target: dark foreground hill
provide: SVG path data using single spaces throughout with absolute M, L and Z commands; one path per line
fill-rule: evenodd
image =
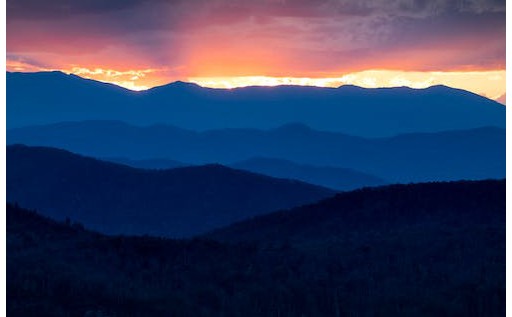
M 506 134 L 504 129 L 489 127 L 466 130 L 408 134 L 385 138 L 363 138 L 337 133 L 318 131 L 301 124 L 289 124 L 273 130 L 230 129 L 196 132 L 165 125 L 139 127 L 116 121 L 87 121 L 83 122 L 66 122 L 50 125 L 7 130 L 7 143 L 55 147 L 94 157 L 124 157 L 132 159 L 165 158 L 194 165 L 216 163 L 227 165 L 257 157 L 262 157 L 289 161 L 303 165 L 346 168 L 384 179 L 392 183 L 401 182 L 415 182 L 497 178 L 505 178 L 506 156 Z M 270 175 L 277 177 L 284 177 L 274 171 Z
M 426 183 L 407 185 L 393 185 L 363 189 L 338 194 L 331 198 L 312 204 L 272 213 L 241 222 L 215 232 L 208 237 L 230 242 L 265 241 L 291 241 L 296 242 L 318 240 L 345 239 L 362 234 L 369 236 L 380 235 L 397 230 L 403 233 L 425 230 L 430 226 L 440 228 L 476 226 L 480 223 L 500 224 L 505 222 L 505 180 L 486 180 L 484 181 L 465 181 L 445 183 Z
M 68 217 L 83 224 L 92 229 L 108 233 L 137 234 L 148 234 L 171 237 L 181 237 L 194 235 L 260 214 L 316 201 L 334 194 L 332 190 L 295 181 L 274 178 L 217 165 L 211 165 L 164 170 L 143 170 L 80 156 L 66 151 L 49 148 L 18 146 L 7 147 L 7 201 L 19 203 L 30 208 L 36 208 L 46 215 L 61 220 Z
M 7 73 L 7 124 L 10 128 L 67 121 L 100 120 L 120 120 L 137 125 L 164 123 L 188 129 L 199 130 L 234 128 L 245 128 L 268 129 L 295 122 L 303 123 L 315 129 L 341 132 L 353 135 L 375 137 L 390 136 L 403 133 L 434 132 L 452 129 L 469 129 L 487 126 L 505 127 L 505 107 L 501 104 L 470 92 L 438 85 L 426 89 L 394 88 L 368 89 L 352 86 L 342 86 L 338 88 L 328 88 L 293 86 L 265 87 L 251 87 L 232 89 L 210 89 L 191 84 L 178 82 L 141 92 L 133 92 L 116 86 L 57 72 L 41 72 L 37 73 Z
M 196 239 L 179 241 L 142 237 L 111 237 L 89 232 L 74 223 L 58 223 L 11 205 L 7 205 L 7 317 L 84 316 L 184 316 L 316 316 L 503 316 L 505 312 L 505 181 L 467 182 L 392 186 L 343 194 L 315 205 L 254 220 L 248 234 L 231 229 L 217 232 L 216 236 L 232 241 L 255 240 L 249 243 L 236 245 Z M 268 229 L 272 223 L 281 229 L 280 234 Z M 292 220 L 295 211 L 298 220 Z

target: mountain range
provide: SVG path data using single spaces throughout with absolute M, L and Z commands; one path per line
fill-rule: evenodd
M 79 122 L 67 122 L 7 130 L 7 143 L 54 147 L 97 158 L 122 157 L 129 160 L 144 160 L 147 168 L 151 161 L 160 161 L 152 167 L 162 168 L 162 160 L 172 160 L 176 164 L 195 165 L 215 163 L 243 168 L 240 162 L 259 158 L 272 159 L 272 166 L 259 164 L 246 169 L 277 177 L 298 178 L 302 180 L 316 182 L 305 174 L 316 167 L 349 169 L 354 172 L 383 180 L 388 183 L 472 179 L 501 178 L 505 177 L 506 132 L 503 128 L 487 127 L 464 130 L 455 130 L 432 133 L 414 133 L 382 138 L 365 138 L 338 133 L 314 130 L 303 124 L 290 124 L 269 130 L 243 129 L 227 129 L 196 132 L 167 125 L 135 126 L 118 121 L 83 121 Z M 360 177 L 353 185 L 345 183 L 341 188 L 354 188 L 367 181 Z M 333 182 L 324 179 L 320 184 L 339 188 Z M 295 172 L 298 165 L 309 166 L 307 171 Z M 316 174 L 316 180 L 322 179 L 321 175 Z M 283 164 L 284 160 L 292 163 Z M 375 184 L 371 181 L 365 185 Z
M 280 178 L 297 180 L 342 191 L 364 187 L 381 185 L 386 183 L 383 179 L 367 174 L 350 169 L 334 167 L 324 167 L 299 164 L 286 160 L 267 158 L 254 158 L 227 165 L 232 168 L 249 171 L 264 175 Z M 137 168 L 152 169 L 166 169 L 190 166 L 189 164 L 168 159 L 148 159 L 134 160 L 123 158 L 104 158 L 104 160 L 126 165 Z
M 196 166 L 164 170 L 152 170 L 138 169 L 85 157 L 57 149 L 16 145 L 7 147 L 7 201 L 18 203 L 29 208 L 36 208 L 49 217 L 60 220 L 68 218 L 81 223 L 91 229 L 113 234 L 147 234 L 170 237 L 187 237 L 207 231 L 260 214 L 313 202 L 334 194 L 333 190 L 292 180 L 279 179 L 217 165 Z
M 232 89 L 211 89 L 184 82 L 177 82 L 140 92 L 130 91 L 111 84 L 107 84 L 59 72 L 17 73 L 7 72 L 7 127 L 12 128 L 65 121 L 102 120 L 119 120 L 135 125 L 168 124 L 187 129 L 203 131 L 214 129 L 237 128 L 272 129 L 289 123 L 300 122 L 314 129 L 337 132 L 366 137 L 387 137 L 399 134 L 480 128 L 486 126 L 505 127 L 505 106 L 494 101 L 466 91 L 442 86 L 434 86 L 426 89 L 392 88 L 366 89 L 354 86 L 342 86 L 338 88 L 328 88 L 293 86 L 263 87 L 251 87 Z
M 506 307 L 505 206 L 505 181 L 478 181 L 385 186 L 340 194 L 317 203 L 252 219 L 191 240 L 175 240 L 147 237 L 109 236 L 89 231 L 72 221 L 59 222 L 43 217 L 39 213 L 8 204 L 6 209 L 7 229 L 7 315 L 11 317 L 96 316 L 177 316 L 302 316 L 504 316 Z
M 366 89 L 353 86 L 330 88 L 292 86 L 210 89 L 181 81 L 139 92 L 60 72 L 7 73 L 7 242 L 7 315 L 11 317 L 106 316 L 143 317 L 276 316 L 501 316 L 505 314 L 506 153 L 505 106 L 463 90 L 438 85 L 426 89 L 396 88 Z

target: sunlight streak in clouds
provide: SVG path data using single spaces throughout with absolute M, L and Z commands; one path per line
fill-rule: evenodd
M 506 0 L 471 0 L 465 1 L 443 0 L 360 0 L 264 0 L 260 1 L 238 0 L 151 1 L 143 0 L 7 0 L 7 70 L 13 71 L 57 70 L 138 90 L 165 84 L 176 80 L 193 81 L 208 87 L 237 87 L 251 85 L 275 85 L 290 84 L 335 87 L 345 84 L 373 87 L 406 86 L 420 88 L 441 84 L 466 89 L 495 99 L 505 93 L 504 77 L 506 56 Z

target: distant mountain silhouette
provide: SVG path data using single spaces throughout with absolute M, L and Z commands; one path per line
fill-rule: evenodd
M 134 160 L 153 158 L 165 158 L 193 165 L 213 163 L 228 165 L 257 157 L 263 157 L 290 161 L 303 165 L 326 166 L 351 169 L 393 182 L 414 182 L 448 180 L 497 178 L 505 177 L 506 134 L 504 129 L 489 127 L 468 130 L 407 134 L 386 138 L 363 138 L 337 133 L 316 131 L 302 124 L 289 124 L 272 130 L 238 129 L 229 129 L 195 132 L 165 125 L 156 125 L 145 127 L 136 127 L 117 121 L 87 121 L 83 122 L 67 122 L 48 125 L 7 130 L 7 143 L 57 147 L 92 157 L 124 157 Z M 283 177 L 278 172 L 274 176 Z
M 36 208 L 48 216 L 60 220 L 68 217 L 83 224 L 92 229 L 107 233 L 148 234 L 171 237 L 184 237 L 196 234 L 262 213 L 315 201 L 333 194 L 332 190 L 296 181 L 278 179 L 216 165 L 211 165 L 156 171 L 137 169 L 80 156 L 66 151 L 49 148 L 17 146 L 7 147 L 7 201 L 19 203 L 30 208 Z
M 173 240 L 145 237 L 107 236 L 88 231 L 73 221 L 57 223 L 34 212 L 9 204 L 6 209 L 7 275 L 7 317 L 100 316 L 154 317 L 219 316 L 309 316 L 505 316 L 506 302 L 505 181 L 480 181 L 392 186 L 345 193 L 312 205 L 271 214 L 218 231 L 210 236 L 230 244 L 201 239 Z
M 241 222 L 211 233 L 207 237 L 223 241 L 232 242 L 265 241 L 275 243 L 279 241 L 287 241 L 291 243 L 310 243 L 316 240 L 345 239 L 356 238 L 357 234 L 376 232 L 385 237 L 389 232 L 404 230 L 419 231 L 423 230 L 479 226 L 485 224 L 492 227 L 497 226 L 503 230 L 505 223 L 505 194 L 506 184 L 505 180 L 487 180 L 444 183 L 427 183 L 407 185 L 393 185 L 355 190 L 351 192 L 341 193 L 317 203 L 272 213 Z
M 385 181 L 377 177 L 350 169 L 316 166 L 299 164 L 286 160 L 267 158 L 253 158 L 228 165 L 228 167 L 252 172 L 278 178 L 293 179 L 303 181 L 307 183 L 339 190 L 349 190 L 369 186 L 384 185 Z M 166 169 L 183 167 L 191 165 L 185 163 L 168 159 L 147 159 L 135 160 L 123 158 L 102 158 L 104 160 L 137 168 L 152 169 Z
M 215 89 L 203 88 L 193 84 L 178 82 L 141 92 L 134 92 L 111 85 L 57 72 L 36 73 L 7 73 L 7 126 L 11 128 L 64 121 L 103 120 L 120 120 L 137 125 L 164 123 L 195 130 L 242 128 L 271 129 L 288 123 L 299 122 L 320 130 L 341 132 L 353 135 L 372 137 L 390 136 L 403 133 L 434 132 L 451 129 L 468 129 L 486 126 L 505 127 L 505 107 L 499 103 L 469 92 L 444 86 L 434 86 L 426 89 L 394 88 L 368 89 L 351 86 L 342 86 L 338 88 L 329 88 L 290 86 L 268 87 L 251 87 L 232 89 Z
M 285 160 L 265 158 L 254 158 L 229 165 L 230 167 L 254 172 L 275 177 L 300 180 L 308 183 L 340 190 L 349 190 L 369 186 L 384 185 L 385 181 L 374 176 L 349 169 L 330 167 L 324 167 L 298 164 Z

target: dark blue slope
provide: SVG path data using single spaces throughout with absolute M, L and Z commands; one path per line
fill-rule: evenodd
M 383 179 L 351 169 L 337 167 L 321 166 L 298 164 L 288 160 L 265 158 L 257 158 L 246 160 L 230 165 L 231 167 L 280 178 L 295 179 L 309 183 L 344 191 L 370 186 L 378 186 L 386 183 Z
M 73 75 L 67 75 L 61 72 L 15 73 L 7 72 L 7 126 L 11 127 L 60 121 L 65 120 L 75 120 L 94 119 L 100 117 L 108 117 L 123 116 L 128 101 L 133 97 L 134 93 L 130 91 L 117 86 L 86 79 Z

